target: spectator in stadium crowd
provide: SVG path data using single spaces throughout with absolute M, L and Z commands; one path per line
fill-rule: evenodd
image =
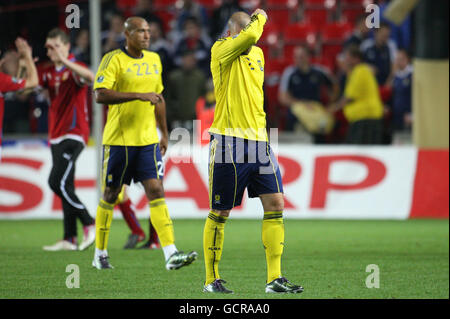
M 294 50 L 293 54 L 294 58 L 294 65 L 287 67 L 284 71 L 280 80 L 279 93 L 279 100 L 281 104 L 289 107 L 288 111 L 286 129 L 288 131 L 293 131 L 298 121 L 297 117 L 293 113 L 291 109 L 295 103 L 302 102 L 307 104 L 313 102 L 322 102 L 321 91 L 324 85 L 328 90 L 328 96 L 332 102 L 338 97 L 338 87 L 337 83 L 331 74 L 323 68 L 310 64 L 311 55 L 308 49 L 299 45 Z M 314 134 L 314 143 L 325 143 L 324 136 L 320 134 Z
M 391 30 L 388 24 L 382 22 L 379 28 L 375 30 L 374 38 L 365 40 L 361 45 L 360 49 L 363 52 L 364 60 L 372 66 L 375 71 L 375 73 L 378 84 L 382 86 L 388 84 L 392 75 L 393 65 L 396 56 L 397 46 L 395 42 L 389 38 Z
M 101 30 L 105 30 L 109 29 L 110 25 L 110 22 L 113 16 L 116 15 L 123 16 L 123 12 L 121 11 L 119 6 L 117 5 L 116 0 L 101 0 Z
M 232 14 L 239 11 L 245 11 L 239 4 L 239 0 L 223 0 L 222 4 L 213 11 L 211 22 L 211 38 L 215 40 L 221 37 L 224 33 L 227 27 L 227 23 Z
M 181 7 L 178 12 L 176 20 L 177 22 L 176 28 L 181 33 L 185 26 L 185 21 L 189 18 L 193 17 L 197 19 L 198 23 L 205 32 L 209 32 L 209 20 L 208 13 L 205 7 L 200 4 L 194 0 L 181 0 Z
M 29 120 L 29 101 L 24 97 L 19 94 L 8 92 L 10 93 L 4 92 L 3 97 L 0 97 L 1 101 L 0 103 L 5 105 L 5 109 L 0 111 L 2 113 L 3 123 L 3 132 L 8 133 L 30 133 Z M 14 79 L 19 77 L 19 62 L 20 54 L 15 50 L 9 50 L 4 53 L 2 60 L 2 63 L 0 71 L 8 75 Z
M 181 68 L 173 70 L 169 75 L 168 80 L 167 93 L 168 107 L 167 111 L 169 120 L 171 124 L 172 128 L 179 127 L 183 127 L 192 130 L 193 124 L 192 120 L 196 119 L 196 102 L 199 97 L 205 94 L 206 84 L 207 79 L 201 69 L 197 68 L 196 52 L 188 50 L 183 52 Z
M 18 52 L 16 53 L 19 60 L 16 65 L 18 65 L 22 62 L 25 72 L 23 79 L 18 79 L 6 73 L 0 72 L 0 162 L 1 160 L 2 131 L 4 105 L 3 94 L 11 92 L 34 87 L 38 85 L 38 76 L 32 55 L 32 49 L 25 40 L 21 38 L 16 38 L 15 44 Z M 0 59 L 0 68 L 4 65 L 5 61 L 4 59 Z
M 382 120 L 384 112 L 384 107 L 380 97 L 378 85 L 372 70 L 369 65 L 363 62 L 363 54 L 357 46 L 350 46 L 344 51 L 348 72 L 344 94 L 337 103 L 329 107 L 329 110 L 335 112 L 342 109 L 349 124 L 346 141 L 349 144 L 382 144 L 383 134 L 383 124 Z
M 395 71 L 392 82 L 390 83 L 392 90 L 391 106 L 392 108 L 392 125 L 394 131 L 411 130 L 412 118 L 411 113 L 412 109 L 411 104 L 413 67 L 410 63 L 410 58 L 406 50 L 401 49 L 397 53 L 395 64 Z
M 154 21 L 149 23 L 150 34 L 151 40 L 149 50 L 158 53 L 161 59 L 163 70 L 162 77 L 163 75 L 163 84 L 166 85 L 167 76 L 173 68 L 172 55 L 172 49 L 170 44 L 164 37 L 163 31 L 160 23 Z
M 104 31 L 101 33 L 101 37 L 103 53 L 105 53 L 115 49 L 117 49 L 124 45 L 125 41 L 125 37 L 123 33 L 123 25 L 124 21 L 122 15 L 116 14 L 111 17 L 110 23 L 109 30 Z
M 359 15 L 355 20 L 354 25 L 354 29 L 351 35 L 346 39 L 344 43 L 344 47 L 348 47 L 350 45 L 355 45 L 360 46 L 364 40 L 365 41 L 368 38 L 370 31 L 366 24 L 366 15 Z
M 196 58 L 198 67 L 203 70 L 206 76 L 209 76 L 210 72 L 210 53 L 211 41 L 208 35 L 202 31 L 202 27 L 198 20 L 194 17 L 190 17 L 185 20 L 184 26 L 184 30 L 182 38 L 175 44 L 174 63 L 179 67 L 181 67 L 184 53 L 187 51 L 191 51 L 195 52 L 195 56 Z
M 90 61 L 89 40 L 89 33 L 87 29 L 81 29 L 76 36 L 75 40 L 75 44 L 72 51 L 73 54 L 78 61 L 82 61 L 84 63 L 88 65 L 90 65 Z
M 149 23 L 157 22 L 160 26 L 163 23 L 161 19 L 156 13 L 153 5 L 154 1 L 152 0 L 138 0 L 136 5 L 134 8 L 134 16 L 138 16 L 143 18 Z

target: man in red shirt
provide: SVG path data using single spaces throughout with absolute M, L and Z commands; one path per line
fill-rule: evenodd
M 32 49 L 25 40 L 21 38 L 17 38 L 15 42 L 20 58 L 24 62 L 23 64 L 25 68 L 26 74 L 25 79 L 18 79 L 10 76 L 10 75 L 0 72 L 0 162 L 1 160 L 1 153 L 2 131 L 2 127 L 4 111 L 4 104 L 3 93 L 25 89 L 34 87 L 38 85 L 38 76 L 37 72 L 32 56 Z M 0 60 L 0 67 L 2 63 Z
M 94 81 L 94 75 L 84 63 L 75 60 L 74 56 L 69 53 L 70 47 L 70 41 L 68 35 L 60 29 L 56 28 L 49 32 L 46 41 L 47 55 L 54 64 L 39 73 L 39 85 L 48 90 L 51 102 L 49 110 L 49 141 L 51 148 L 53 164 L 48 181 L 51 189 L 62 200 L 63 212 L 64 238 L 53 245 L 42 247 L 48 251 L 71 250 L 84 250 L 95 242 L 95 221 L 90 215 L 75 193 L 74 178 L 76 161 L 88 141 L 89 135 L 89 128 L 87 108 L 87 101 L 88 85 Z M 77 217 L 83 225 L 84 238 L 81 244 L 77 248 Z

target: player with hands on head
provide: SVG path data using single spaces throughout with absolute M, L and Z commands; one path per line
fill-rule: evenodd
M 64 232 L 63 239 L 52 245 L 42 247 L 47 251 L 74 250 L 85 250 L 95 242 L 95 221 L 90 214 L 75 192 L 75 169 L 77 160 L 88 141 L 90 131 L 89 126 L 87 108 L 88 86 L 94 79 L 94 74 L 83 62 L 77 61 L 74 55 L 70 53 L 70 39 L 67 33 L 57 27 L 48 32 L 45 44 L 48 57 L 53 64 L 39 72 L 39 86 L 48 91 L 51 104 L 49 108 L 49 141 L 52 157 L 52 166 L 48 181 L 50 188 L 62 200 L 63 218 L 63 228 Z M 77 246 L 77 218 L 81 221 L 83 228 L 83 241 Z
M 210 212 L 205 223 L 203 235 L 203 244 L 206 275 L 203 291 L 209 293 L 233 293 L 223 285 L 225 281 L 219 276 L 219 264 L 223 249 L 225 224 L 232 208 L 240 205 L 246 188 L 250 197 L 259 197 L 264 210 L 264 216 L 262 226 L 262 240 L 266 254 L 267 270 L 266 293 L 298 293 L 303 291 L 302 287 L 291 283 L 281 275 L 281 259 L 284 243 L 284 229 L 283 216 L 284 202 L 281 176 L 277 161 L 269 144 L 266 128 L 266 115 L 264 111 L 264 56 L 262 50 L 255 45 L 261 36 L 268 17 L 264 10 L 258 9 L 250 16 L 244 12 L 235 12 L 228 22 L 229 32 L 228 36 L 217 40 L 211 50 L 211 70 L 213 78 L 216 100 L 213 123 L 209 131 L 211 136 L 209 160 L 209 186 Z

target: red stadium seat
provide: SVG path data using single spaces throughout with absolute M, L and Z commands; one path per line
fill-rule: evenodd
M 277 60 L 274 59 L 270 60 L 266 60 L 265 69 L 265 77 L 264 88 L 266 103 L 266 111 L 268 118 L 272 120 L 273 124 L 277 125 L 279 114 L 280 105 L 278 99 L 278 91 L 280 79 L 285 69 L 289 64 L 287 60 Z
M 264 31 L 261 37 L 260 41 L 262 45 L 273 45 L 278 42 L 280 33 L 279 25 L 274 23 L 271 21 L 264 26 Z
M 303 0 L 303 19 L 318 26 L 325 24 L 330 19 L 331 15 L 335 11 L 336 7 L 336 0 Z
M 305 8 L 303 18 L 304 16 L 304 21 L 306 21 L 317 26 L 319 26 L 323 25 L 327 23 L 329 18 L 329 11 L 326 9 L 306 9 Z
M 306 23 L 298 23 L 296 24 L 292 24 L 285 27 L 283 31 L 285 43 L 296 43 L 300 42 L 307 43 L 315 43 L 317 33 L 317 29 L 314 25 Z
M 175 17 L 174 13 L 170 12 L 172 11 L 165 10 L 161 10 L 156 13 L 158 16 L 163 22 L 163 28 L 165 33 L 169 32 L 172 28 L 171 23 Z
M 269 18 L 271 22 L 280 25 L 285 25 L 293 21 L 296 12 L 291 9 L 273 9 L 268 12 Z
M 332 61 L 332 70 L 334 70 L 336 63 L 336 57 L 342 50 L 342 46 L 344 39 L 346 39 L 352 31 L 352 25 L 348 23 L 332 23 L 325 26 L 322 30 L 322 55 L 331 61 Z
M 317 38 L 318 30 L 314 25 L 305 23 L 299 23 L 286 26 L 283 31 L 284 37 L 284 56 L 287 61 L 292 61 L 293 52 L 296 46 L 301 45 L 306 46 L 310 48 L 314 48 L 317 42 Z
M 288 61 L 284 59 L 273 59 L 271 60 L 267 60 L 265 66 L 265 74 L 266 78 L 270 78 L 271 77 L 276 76 L 276 79 L 271 79 L 266 80 L 266 84 L 269 86 L 277 85 L 282 74 L 285 68 L 289 65 L 289 61 Z
M 322 40 L 325 42 L 342 42 L 352 31 L 352 25 L 349 23 L 336 22 L 338 23 L 335 23 L 327 24 L 323 27 L 322 32 Z
M 317 29 L 311 24 L 300 23 L 286 26 L 283 31 L 284 37 L 284 56 L 287 61 L 292 61 L 293 51 L 296 46 L 301 45 L 306 46 L 310 48 L 314 48 L 317 42 Z
M 358 16 L 365 14 L 365 10 L 362 6 L 361 8 L 351 9 L 344 9 L 341 14 L 341 21 L 350 23 L 354 24 L 355 21 Z
M 330 65 L 330 69 L 333 73 L 336 67 L 336 59 L 337 55 L 341 53 L 343 48 L 344 47 L 340 44 L 324 44 L 322 47 L 322 56 L 329 61 Z
M 153 3 L 154 7 L 157 9 L 167 9 L 167 8 L 175 6 L 175 4 L 177 0 L 154 0 Z
M 306 7 L 311 7 L 328 8 L 328 9 L 335 6 L 336 4 L 336 0 L 303 0 L 303 5 Z
M 197 0 L 197 2 L 203 6 L 208 9 L 211 9 L 220 6 L 222 2 L 221 0 Z
M 363 6 L 368 4 L 369 3 L 373 3 L 373 1 L 369 0 L 341 0 L 341 5 L 344 6 Z
M 298 7 L 298 0 L 266 0 L 266 7 L 267 5 L 268 9 L 279 8 L 293 8 Z

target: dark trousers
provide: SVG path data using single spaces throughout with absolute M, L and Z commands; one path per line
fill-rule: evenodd
M 75 163 L 77 159 L 84 147 L 82 143 L 78 141 L 70 139 L 66 139 L 59 143 L 51 145 L 52 160 L 53 164 L 48 181 L 50 187 L 55 194 L 62 200 L 63 214 L 64 240 L 77 236 L 77 226 L 76 221 L 78 217 L 83 225 L 89 225 L 95 222 L 79 199 L 75 193 L 74 179 L 75 171 Z
M 378 145 L 383 143 L 383 123 L 381 119 L 369 119 L 367 120 L 360 120 L 349 124 L 347 135 L 346 143 L 349 144 Z

